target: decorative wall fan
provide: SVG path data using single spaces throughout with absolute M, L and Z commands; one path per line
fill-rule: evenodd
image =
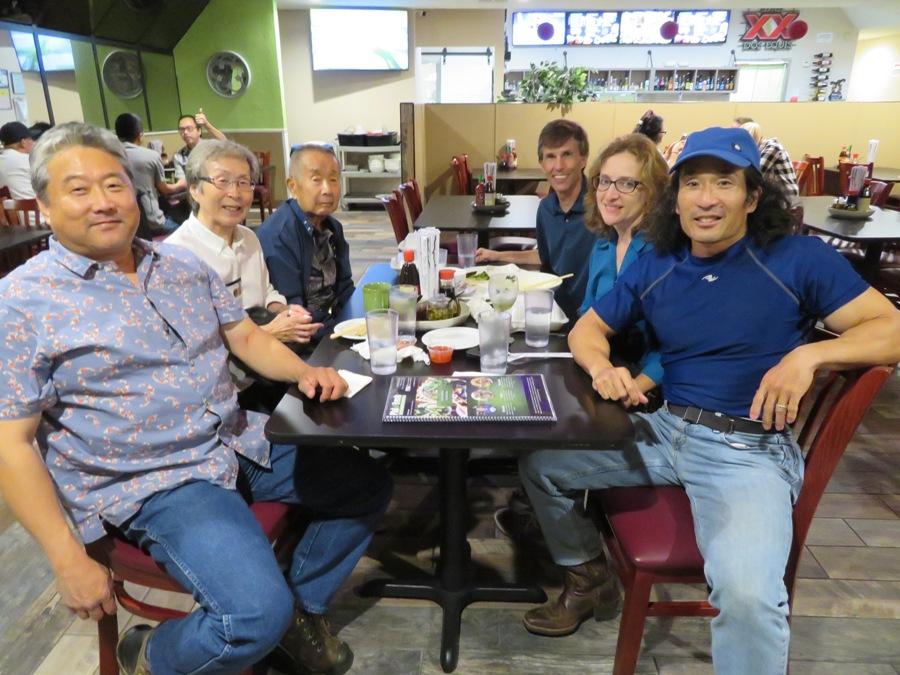
M 246 61 L 238 54 L 230 51 L 222 51 L 215 54 L 208 60 L 206 70 L 209 86 L 219 95 L 228 98 L 236 98 L 242 96 L 249 88 L 251 77 L 250 68 Z
M 127 99 L 137 98 L 143 91 L 143 81 L 140 60 L 135 53 L 121 50 L 117 50 L 110 53 L 104 61 L 102 68 L 102 77 L 104 83 L 110 91 L 120 98 Z

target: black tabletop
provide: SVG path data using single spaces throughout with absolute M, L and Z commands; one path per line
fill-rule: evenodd
M 38 242 L 48 238 L 52 233 L 50 229 L 44 228 L 29 227 L 14 225 L 8 226 L 0 226 L 0 252 L 3 252 L 15 249 L 25 245 Z
M 803 221 L 806 228 L 851 241 L 868 242 L 900 242 L 900 212 L 873 207 L 873 215 L 865 220 L 851 220 L 832 217 L 827 208 L 833 204 L 834 198 L 830 196 L 821 196 L 817 197 L 800 197 L 804 210 Z
M 506 197 L 510 203 L 509 209 L 503 214 L 492 215 L 475 213 L 473 207 L 474 197 L 470 195 L 433 196 L 425 206 L 423 211 L 414 224 L 415 229 L 434 227 L 444 231 L 464 232 L 471 231 L 495 234 L 504 231 L 534 231 L 536 227 L 536 216 L 540 198 L 534 195 L 510 195 Z
M 373 382 L 351 399 L 322 403 L 307 400 L 292 386 L 266 425 L 267 435 L 272 442 L 345 446 L 360 445 L 367 447 L 433 447 L 456 448 L 487 447 L 518 450 L 533 448 L 607 448 L 619 446 L 634 433 L 626 411 L 620 405 L 603 401 L 593 390 L 588 375 L 570 359 L 546 359 L 513 364 L 508 373 L 540 373 L 544 375 L 558 419 L 556 423 L 383 423 L 382 419 L 391 376 L 374 376 Z M 333 340 L 325 338 L 309 359 L 311 365 L 341 368 L 371 376 L 369 364 L 349 348 L 352 343 L 343 337 Z M 451 363 L 438 366 L 404 361 L 398 364 L 397 375 L 449 375 L 459 370 L 475 371 L 479 370 L 479 361 L 457 350 Z M 370 281 L 393 281 L 397 274 L 387 265 L 373 265 L 367 272 L 341 318 L 362 316 L 361 285 Z M 568 350 L 565 336 L 553 335 L 547 351 L 564 351 Z M 511 351 L 532 351 L 524 345 L 524 333 L 517 333 Z

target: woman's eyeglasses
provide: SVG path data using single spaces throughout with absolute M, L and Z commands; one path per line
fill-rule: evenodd
M 211 184 L 217 188 L 224 191 L 229 190 L 232 186 L 236 186 L 239 191 L 247 192 L 254 190 L 256 182 L 245 179 L 231 179 L 221 176 L 213 178 L 204 176 L 199 176 L 198 178 Z
M 620 193 L 627 194 L 634 192 L 641 184 L 641 182 L 633 179 L 625 178 L 621 178 L 614 181 L 605 176 L 597 175 L 592 178 L 592 185 L 595 190 L 600 190 L 604 191 L 608 190 L 610 186 L 615 185 L 616 190 Z

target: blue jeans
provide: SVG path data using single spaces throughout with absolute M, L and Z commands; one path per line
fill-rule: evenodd
M 698 545 L 705 562 L 705 574 L 711 590 L 710 603 L 721 611 L 712 621 L 712 650 L 716 673 L 784 673 L 787 666 L 789 638 L 788 599 L 783 577 L 792 538 L 792 506 L 802 483 L 803 457 L 788 432 L 759 435 L 740 433 L 724 434 L 697 424 L 689 424 L 662 408 L 654 413 L 632 415 L 636 438 L 623 449 L 607 451 L 538 451 L 521 456 L 520 471 L 554 561 L 563 566 L 579 565 L 602 554 L 600 534 L 581 507 L 579 491 L 619 486 L 662 485 L 683 485 L 690 500 Z
M 151 554 L 192 595 L 200 607 L 186 617 L 161 623 L 152 636 L 146 649 L 153 675 L 176 673 L 235 673 L 262 659 L 275 647 L 290 623 L 295 604 L 312 613 L 321 614 L 362 555 L 391 498 L 392 484 L 387 470 L 361 452 L 347 448 L 299 448 L 287 445 L 272 445 L 270 470 L 240 457 L 239 492 L 197 481 L 152 495 L 123 530 L 126 536 Z M 279 501 L 308 507 L 313 518 L 296 549 L 286 580 L 261 529 L 241 492 L 258 501 Z

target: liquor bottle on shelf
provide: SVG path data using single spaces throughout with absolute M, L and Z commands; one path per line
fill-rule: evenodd
M 733 73 L 729 75 L 728 80 L 726 86 L 726 90 L 730 91 L 734 90 L 735 78 L 734 80 L 734 75 Z
M 667 82 L 666 88 L 669 92 L 670 91 L 674 90 L 674 79 L 672 75 L 670 75 Z

